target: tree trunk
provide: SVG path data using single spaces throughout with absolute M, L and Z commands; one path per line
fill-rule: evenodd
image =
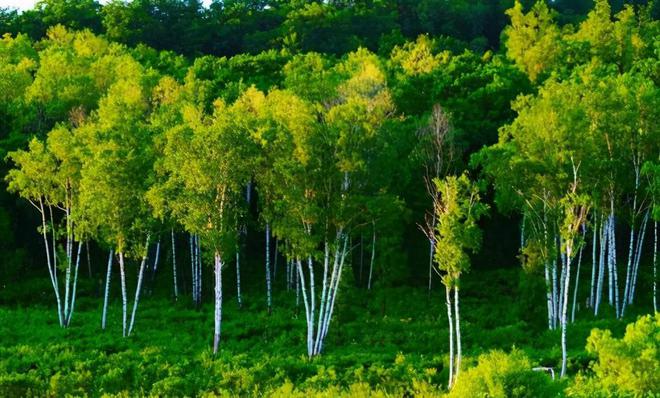
M 315 302 L 315 290 L 313 266 L 312 259 L 310 255 L 308 258 L 309 281 L 310 283 L 310 300 L 309 321 L 308 330 L 312 331 L 308 335 L 308 350 L 311 349 L 314 356 L 320 353 L 320 346 L 318 347 L 319 351 L 316 351 L 316 345 L 314 340 Z
M 372 289 L 371 288 L 372 280 L 373 269 L 375 257 L 376 235 L 375 224 L 373 221 L 372 224 L 373 229 L 372 236 L 372 241 L 370 266 L 368 282 L 368 290 Z M 431 288 L 431 279 L 429 279 L 429 292 Z
M 658 222 L 654 222 L 654 237 L 653 260 L 653 302 L 654 312 L 658 312 L 657 303 L 657 286 L 656 288 L 657 280 L 657 262 L 658 240 Z
M 638 239 L 635 259 L 634 260 L 633 271 L 631 285 L 630 295 L 628 304 L 633 304 L 635 294 L 639 268 L 640 264 L 643 245 L 647 228 L 648 221 L 650 210 L 647 210 L 642 223 L 641 232 Z
M 614 293 L 614 302 L 616 313 L 617 318 L 620 318 L 619 305 L 618 277 L 618 273 L 616 259 L 616 247 L 615 226 L 615 222 L 613 214 L 612 216 L 612 220 L 610 224 L 610 235 L 609 233 L 610 242 L 609 246 L 610 252 L 610 257 L 612 264 L 613 287 Z
M 111 275 L 111 271 L 113 259 L 113 250 L 110 250 L 108 261 L 106 276 L 106 282 L 105 287 L 104 300 L 102 316 L 102 323 L 101 325 L 103 330 L 105 330 L 106 324 L 106 319 L 107 309 L 109 297 L 109 292 Z
M 175 236 L 174 231 L 175 230 L 171 229 L 171 233 L 172 253 L 173 277 L 174 295 L 175 301 L 178 300 L 178 293 L 177 272 L 176 257 L 175 240 Z
M 239 248 L 237 244 L 236 251 L 236 267 L 237 289 L 237 300 L 239 309 L 242 308 L 241 286 L 240 264 L 240 246 Z
M 272 307 L 271 284 L 270 261 L 270 227 L 269 223 L 266 223 L 266 241 L 265 252 L 266 256 L 265 261 L 266 283 L 267 293 L 267 309 L 269 314 L 273 313 L 272 312 Z
M 454 294 L 455 298 L 454 303 L 455 311 L 454 315 L 455 315 L 456 341 L 456 360 L 455 371 L 454 382 L 458 379 L 460 371 L 462 356 L 461 333 L 460 326 L 459 303 L 459 287 L 455 285 L 454 290 Z
M 82 240 L 78 245 L 78 249 L 76 257 L 76 262 L 75 267 L 73 284 L 72 288 L 71 301 L 69 312 L 66 318 L 66 326 L 68 327 L 70 324 L 74 310 L 76 295 L 78 275 L 82 244 Z
M 124 258 L 123 253 L 121 250 L 119 253 L 120 276 L 122 299 L 122 328 L 123 332 L 122 333 L 123 337 L 126 337 L 127 327 L 127 299 L 126 282 L 125 273 Z
M 88 271 L 89 278 L 92 279 L 93 276 L 92 273 L 91 263 L 89 245 L 89 241 L 86 241 L 85 244 L 86 245 L 85 249 L 87 261 Z
M 327 296 L 327 291 L 328 287 L 327 280 L 329 265 L 329 260 L 330 252 L 328 240 L 326 237 L 324 244 L 324 265 L 322 283 L 322 288 L 320 305 L 318 314 L 317 329 L 317 333 L 315 342 L 315 346 L 313 352 L 318 352 L 319 348 L 318 346 L 321 339 L 321 327 L 320 327 L 323 323 L 325 316 L 325 312 Z
M 570 284 L 570 274 L 571 258 L 572 252 L 571 243 L 567 243 L 566 250 L 566 271 L 565 280 L 563 284 L 565 285 L 563 302 L 561 318 L 561 329 L 562 327 L 561 335 L 562 357 L 562 362 L 561 375 L 562 379 L 566 374 L 567 356 L 566 336 L 567 322 L 567 303 L 569 290 L 568 287 Z
M 57 284 L 56 267 L 55 258 L 51 263 L 50 250 L 48 240 L 44 206 L 42 201 L 40 199 L 40 209 L 42 221 L 42 234 L 46 252 L 47 265 L 49 274 L 54 291 L 56 299 L 57 309 L 59 324 L 62 327 L 64 327 L 64 319 L 62 311 L 62 306 L 59 289 Z M 54 237 L 53 239 L 53 247 L 55 244 Z M 56 250 L 53 250 L 54 255 Z
M 142 259 L 138 275 L 138 279 L 137 283 L 134 303 L 132 311 L 131 319 L 130 324 L 128 331 L 129 337 L 134 327 L 135 317 L 140 297 L 144 273 L 144 270 L 146 266 L 150 236 L 147 235 L 145 247 L 145 252 Z
M 217 355 L 221 332 L 222 310 L 222 259 L 220 254 L 216 250 L 215 257 L 215 299 L 214 322 L 214 332 L 213 353 Z
M 307 327 L 307 347 L 308 357 L 311 358 L 314 354 L 313 346 L 311 345 L 313 330 L 307 293 L 305 288 L 305 284 L 303 272 L 301 263 L 298 258 L 296 261 L 298 276 L 297 281 L 300 281 L 302 288 L 302 292 L 305 310 L 306 319 Z
M 596 253 L 597 245 L 598 223 L 597 216 L 594 216 L 594 225 L 592 229 L 592 263 L 591 278 L 589 298 L 589 308 L 594 308 L 595 304 L 595 294 L 597 262 L 597 257 Z
M 600 231 L 599 260 L 599 266 L 597 284 L 595 300 L 594 311 L 594 316 L 597 316 L 600 306 L 602 299 L 602 294 L 604 282 L 605 272 L 605 268 L 606 266 L 605 261 L 607 250 L 608 239 L 607 238 L 607 223 L 602 216 L 601 218 Z
M 575 319 L 575 315 L 577 300 L 578 286 L 580 274 L 581 260 L 582 262 L 583 247 L 581 247 L 579 251 L 576 271 L 575 286 L 574 285 L 573 299 L 571 317 L 571 323 L 574 323 Z M 583 223 L 582 228 L 582 239 L 584 240 L 586 233 L 586 227 Z
M 447 285 L 445 285 L 446 301 L 447 312 L 449 328 L 449 369 L 448 390 L 453 386 L 454 374 L 454 326 L 452 313 L 451 292 L 451 288 Z

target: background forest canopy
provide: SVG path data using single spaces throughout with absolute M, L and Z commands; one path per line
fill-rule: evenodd
M 158 263 L 169 278 L 163 296 L 176 298 L 189 291 L 196 309 L 213 297 L 213 353 L 221 347 L 223 288 L 242 306 L 241 291 L 262 291 L 269 315 L 277 304 L 277 264 L 303 313 L 307 331 L 301 344 L 310 358 L 321 354 L 347 311 L 341 302 L 345 295 L 371 297 L 372 291 L 408 287 L 431 290 L 441 283 L 447 308 L 449 352 L 442 360 L 442 377 L 427 373 L 429 385 L 443 384 L 460 397 L 485 392 L 490 383 L 477 383 L 483 370 L 462 365 L 463 348 L 474 358 L 477 349 L 461 346 L 461 320 L 471 316 L 459 311 L 462 294 L 471 302 L 466 274 L 522 265 L 521 282 L 527 295 L 519 304 L 523 321 L 555 332 L 556 351 L 543 364 L 575 377 L 565 391 L 568 395 L 639 394 L 660 390 L 659 358 L 632 366 L 651 367 L 650 374 L 617 373 L 570 358 L 570 325 L 580 319 L 622 319 L 657 310 L 656 271 L 660 214 L 660 46 L 659 3 L 642 1 L 365 1 L 213 1 L 208 9 L 195 0 L 94 1 L 44 0 L 28 11 L 0 9 L 0 154 L 5 161 L 0 168 L 7 189 L 0 193 L 0 304 L 18 305 L 26 278 L 48 280 L 60 327 L 72 325 L 80 271 L 88 266 L 89 282 L 80 292 L 103 291 L 102 328 L 106 328 L 111 276 L 119 264 L 123 337 L 135 331 L 140 298 L 154 291 Z M 642 318 L 629 329 L 630 336 L 657 348 L 660 318 Z M 613 361 L 633 361 L 607 349 L 623 342 L 595 330 L 588 351 Z M 502 360 L 523 373 L 537 363 L 517 351 L 484 355 L 484 367 Z M 547 386 L 538 373 L 519 383 Z M 191 264 L 177 276 L 177 255 Z M 173 265 L 164 271 L 165 258 Z

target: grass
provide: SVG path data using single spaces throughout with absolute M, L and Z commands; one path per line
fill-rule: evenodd
M 28 300 L 29 307 L 22 307 L 19 299 L 0 307 L 0 391 L 3 396 L 84 395 L 151 395 L 190 396 L 204 393 L 222 395 L 279 395 L 307 391 L 337 393 L 342 389 L 350 395 L 358 394 L 355 389 L 396 395 L 421 393 L 419 388 L 440 392 L 447 381 L 447 332 L 443 291 L 436 289 L 429 295 L 424 289 L 408 287 L 384 288 L 371 292 L 346 286 L 341 289 L 323 356 L 310 360 L 306 359 L 304 311 L 295 307 L 295 294 L 277 286 L 272 315 L 266 313 L 264 292 L 252 291 L 244 296 L 245 307 L 239 310 L 232 294 L 233 285 L 226 288 L 220 353 L 215 357 L 211 354 L 212 330 L 212 305 L 209 301 L 199 310 L 191 309 L 189 297 L 183 296 L 176 302 L 163 298 L 167 294 L 160 292 L 142 298 L 134 332 L 130 338 L 121 338 L 121 307 L 117 297 L 112 298 L 106 331 L 100 329 L 101 299 L 93 296 L 93 283 L 83 281 L 72 325 L 67 330 L 58 327 L 56 313 L 46 294 Z M 539 297 L 524 295 L 529 283 L 515 268 L 483 272 L 468 277 L 463 286 L 462 324 L 465 367 L 472 366 L 479 354 L 495 349 L 520 349 L 537 365 L 558 367 L 561 356 L 559 331 L 547 331 L 542 302 L 534 303 Z M 592 358 L 584 351 L 586 339 L 593 327 L 612 329 L 614 336 L 621 336 L 627 322 L 636 317 L 633 310 L 625 321 L 617 321 L 607 314 L 597 319 L 585 312 L 579 312 L 577 323 L 569 325 L 569 373 L 587 369 Z M 3 291 L 1 297 L 6 304 L 12 296 L 37 287 L 24 285 Z M 27 284 L 39 285 L 42 281 L 31 281 Z

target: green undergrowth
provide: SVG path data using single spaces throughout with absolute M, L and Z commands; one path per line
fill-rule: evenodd
M 244 298 L 246 305 L 240 310 L 229 286 L 225 297 L 220 353 L 214 357 L 211 352 L 212 326 L 212 306 L 209 301 L 199 310 L 193 309 L 186 295 L 174 302 L 157 294 L 143 297 L 138 310 L 135 333 L 128 338 L 121 337 L 121 306 L 117 296 L 111 302 L 106 330 L 100 329 L 101 299 L 81 292 L 71 327 L 62 330 L 57 324 L 57 316 L 47 297 L 28 306 L 0 306 L 0 396 L 94 396 L 113 395 L 136 396 L 329 396 L 442 396 L 447 380 L 447 323 L 442 291 L 438 288 L 429 295 L 424 289 L 407 287 L 383 288 L 370 292 L 343 286 L 323 355 L 312 360 L 306 359 L 304 310 L 295 307 L 295 293 L 278 287 L 273 314 L 267 315 L 262 292 L 249 292 Z M 537 396 L 538 386 L 548 384 L 544 391 L 564 391 L 566 382 L 552 382 L 547 375 L 529 370 L 534 366 L 550 366 L 558 370 L 561 356 L 559 331 L 547 331 L 543 318 L 527 312 L 528 303 L 516 297 L 525 288 L 516 269 L 481 272 L 479 279 L 469 279 L 464 283 L 462 313 L 464 369 L 489 368 L 483 361 L 498 361 L 504 373 L 488 383 L 505 386 L 496 391 L 517 391 L 518 396 Z M 584 349 L 593 328 L 609 329 L 615 338 L 623 335 L 626 323 L 613 320 L 608 314 L 596 319 L 585 312 L 580 312 L 576 323 L 569 325 L 569 374 L 588 378 L 598 353 Z M 467 370 L 465 378 L 478 377 L 479 371 Z

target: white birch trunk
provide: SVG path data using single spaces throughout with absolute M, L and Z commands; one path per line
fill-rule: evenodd
M 214 269 L 215 275 L 215 293 L 214 326 L 214 332 L 213 353 L 217 355 L 221 332 L 222 310 L 222 259 L 218 251 L 215 252 L 215 265 Z
M 107 305 L 108 307 L 109 294 L 111 274 L 111 271 L 113 259 L 113 250 L 110 250 L 108 261 L 106 276 L 106 280 L 104 297 L 104 301 L 102 315 L 102 321 L 101 326 L 104 331 L 106 326 Z
M 122 333 L 123 337 L 126 337 L 127 327 L 127 295 L 126 286 L 125 269 L 123 252 L 120 251 L 119 254 L 120 276 L 121 287 L 122 299 Z
M 454 325 L 452 313 L 451 288 L 447 285 L 445 285 L 445 294 L 448 320 L 449 328 L 448 326 L 449 336 L 449 370 L 448 389 L 451 389 L 453 385 L 454 375 Z
M 266 241 L 265 252 L 266 256 L 265 261 L 266 283 L 267 293 L 267 305 L 268 313 L 271 314 L 272 312 L 271 280 L 270 265 L 270 227 L 269 223 L 266 223 Z
M 594 312 L 594 316 L 597 316 L 599 311 L 600 305 L 602 301 L 602 293 L 604 285 L 605 272 L 606 264 L 606 257 L 608 240 L 607 237 L 607 221 L 604 221 L 604 215 L 601 219 L 600 231 L 599 260 L 599 267 L 598 272 L 596 293 L 595 297 Z
M 637 281 L 639 268 L 640 264 L 647 227 L 650 209 L 649 211 L 648 209 L 642 223 L 641 232 L 638 238 L 636 253 L 636 256 L 634 262 L 633 271 L 629 301 L 628 304 L 633 304 L 635 295 Z
M 172 255 L 173 276 L 174 298 L 176 302 L 178 299 L 178 291 L 177 272 L 176 255 L 175 242 L 175 238 L 174 229 L 171 229 L 171 233 Z
M 240 263 L 240 249 L 237 245 L 236 252 L 236 267 L 237 289 L 237 301 L 239 309 L 242 308 L 241 284 Z
M 85 249 L 87 261 L 88 271 L 88 275 L 90 279 L 93 277 L 92 273 L 91 262 L 89 245 L 89 241 L 86 241 L 85 244 Z
M 581 264 L 583 251 L 583 247 L 581 247 L 579 251 L 577 264 L 576 271 L 575 283 L 573 295 L 573 299 L 571 317 L 571 323 L 574 323 L 575 319 L 576 306 L 577 302 L 577 297 L 579 281 Z M 586 233 L 586 227 L 583 223 L 582 228 L 582 239 L 584 240 Z
M 610 250 L 610 257 L 612 264 L 613 287 L 614 293 L 614 302 L 616 313 L 617 318 L 620 318 L 619 305 L 620 299 L 619 301 L 618 280 L 618 274 L 616 258 L 616 247 L 615 226 L 615 222 L 613 214 L 612 216 L 612 220 L 610 224 L 610 232 L 609 236 L 610 240 L 610 244 L 608 246 Z
M 324 244 L 324 262 L 323 271 L 322 286 L 320 306 L 319 308 L 317 325 L 317 332 L 315 342 L 315 346 L 313 352 L 319 352 L 319 343 L 321 339 L 321 329 L 320 325 L 322 325 L 325 317 L 325 310 L 326 306 L 327 294 L 328 285 L 327 280 L 329 265 L 329 260 L 330 252 L 328 240 L 326 237 Z
M 80 260 L 82 244 L 82 240 L 78 245 L 78 249 L 76 257 L 76 261 L 74 275 L 72 290 L 71 298 L 71 302 L 68 315 L 67 313 L 66 326 L 68 327 L 70 324 L 74 310 L 75 304 L 77 285 Z
M 561 318 L 561 329 L 562 363 L 561 373 L 560 377 L 564 377 L 566 373 L 567 357 L 566 332 L 567 326 L 567 306 L 570 281 L 570 271 L 572 251 L 572 244 L 569 242 L 567 242 L 566 249 L 566 271 L 565 280 L 563 284 L 565 285 L 563 302 Z
M 333 292 L 331 299 L 329 311 L 326 315 L 326 319 L 321 336 L 320 351 L 322 351 L 324 341 L 329 329 L 329 325 L 331 321 L 333 313 L 339 286 L 343 272 L 343 268 L 345 261 L 347 253 L 348 253 L 347 248 L 348 237 L 344 236 L 343 248 L 339 264 L 339 268 L 337 273 L 337 277 L 334 285 Z
M 296 261 L 297 271 L 298 276 L 297 281 L 300 281 L 302 288 L 302 292 L 305 310 L 306 319 L 307 327 L 307 347 L 308 357 L 311 358 L 314 354 L 313 347 L 311 343 L 312 339 L 313 329 L 311 325 L 311 321 L 309 304 L 307 294 L 305 287 L 304 277 L 301 262 L 298 258 Z
M 594 225 L 592 229 L 592 263 L 591 278 L 589 298 L 589 308 L 594 308 L 595 304 L 595 292 L 596 280 L 597 272 L 596 274 L 597 266 L 597 235 L 599 230 L 597 216 L 594 216 Z
M 454 383 L 458 379 L 460 371 L 461 365 L 462 355 L 461 332 L 460 326 L 459 299 L 459 287 L 455 285 L 454 290 L 455 301 L 454 299 L 455 314 L 454 312 L 455 318 L 456 340 L 456 361 L 455 370 Z
M 190 250 L 191 264 L 191 281 L 192 291 L 191 291 L 193 303 L 196 305 L 197 302 L 196 297 L 196 287 L 195 283 L 196 273 L 196 269 L 195 265 L 196 265 L 195 257 L 194 240 L 193 234 L 190 234 L 189 241 Z
M 56 267 L 55 259 L 51 262 L 50 250 L 48 240 L 44 206 L 42 201 L 40 199 L 39 206 L 42 222 L 42 235 L 45 247 L 48 271 L 54 291 L 56 300 L 59 325 L 64 328 L 64 319 L 62 311 L 62 306 L 59 289 L 57 284 Z M 53 247 L 55 244 L 54 237 L 53 239 Z M 53 252 L 55 255 L 55 251 L 53 248 Z
M 134 302 L 131 317 L 130 323 L 128 331 L 129 337 L 134 327 L 136 313 L 139 302 L 145 269 L 147 260 L 149 243 L 150 236 L 147 235 L 145 247 L 145 252 L 143 256 L 139 270 Z
M 552 293 L 552 289 L 550 277 L 550 268 L 548 260 L 546 258 L 544 266 L 544 275 L 546 287 L 547 314 L 548 318 L 548 326 L 549 330 L 554 329 L 554 309 Z
M 310 255 L 308 258 L 309 281 L 310 285 L 310 298 L 309 321 L 308 330 L 312 331 L 308 335 L 308 350 L 311 349 L 314 356 L 320 353 L 315 351 L 316 345 L 314 339 L 314 334 L 315 302 L 315 284 L 312 259 Z

